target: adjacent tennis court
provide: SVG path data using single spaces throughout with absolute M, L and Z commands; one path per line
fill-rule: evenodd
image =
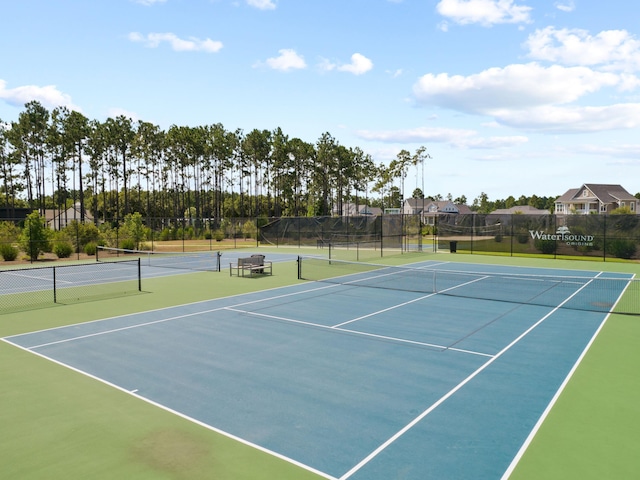
M 302 467 L 327 479 L 357 479 L 500 478 L 507 475 L 535 426 L 625 290 L 638 288 L 627 274 L 471 265 L 430 260 L 402 268 L 360 265 L 322 259 L 303 259 L 299 265 L 299 276 L 317 281 L 128 315 L 5 338 L 4 341 L 67 366 L 195 422 Z
M 239 257 L 248 254 L 240 252 L 227 252 L 223 254 L 217 251 L 185 252 L 161 252 L 128 250 L 103 247 L 100 256 L 96 256 L 96 262 L 82 262 L 51 266 L 29 266 L 12 269 L 0 269 L 0 314 L 50 306 L 54 304 L 66 304 L 136 294 L 144 291 L 141 280 L 191 273 L 198 271 L 218 272 L 229 267 L 229 263 L 237 263 Z M 278 263 L 294 260 L 297 256 L 289 254 L 272 254 L 269 262 Z

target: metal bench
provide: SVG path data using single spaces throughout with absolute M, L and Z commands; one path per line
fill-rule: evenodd
M 253 255 L 249 257 L 239 258 L 237 263 L 230 263 L 230 276 L 236 275 L 244 277 L 247 273 L 251 278 L 255 274 L 263 274 L 272 275 L 272 262 L 264 260 L 264 255 Z

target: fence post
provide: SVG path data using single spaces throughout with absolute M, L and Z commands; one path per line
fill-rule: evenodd
M 473 213 L 472 216 L 471 235 L 470 249 L 470 253 L 473 254 L 474 235 L 475 223 L 476 213 Z
M 513 245 L 514 229 L 513 214 L 511 214 L 510 217 L 510 256 L 513 256 Z
M 607 249 L 606 251 L 607 241 L 607 214 L 604 214 L 603 217 L 603 262 L 606 262 L 606 255 Z

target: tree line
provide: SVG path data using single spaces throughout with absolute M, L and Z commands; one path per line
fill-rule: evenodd
M 288 136 L 279 127 L 274 130 L 228 131 L 221 123 L 193 127 L 173 125 L 166 130 L 149 122 L 133 120 L 123 115 L 102 122 L 89 119 L 79 112 L 59 106 L 50 111 L 36 100 L 26 104 L 17 121 L 0 123 L 0 204 L 9 209 L 25 207 L 44 213 L 46 208 L 64 212 L 71 204 L 80 204 L 81 222 L 88 211 L 97 221 L 116 222 L 132 212 L 154 217 L 179 218 L 188 215 L 197 218 L 327 215 L 342 212 L 348 202 L 398 208 L 404 194 L 404 180 L 410 167 L 422 164 L 429 156 L 423 146 L 413 154 L 403 149 L 389 165 L 376 165 L 372 157 L 360 148 L 343 146 L 329 133 L 323 133 L 315 143 Z

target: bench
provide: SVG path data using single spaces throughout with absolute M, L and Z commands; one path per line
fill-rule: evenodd
M 244 277 L 246 272 L 251 277 L 255 274 L 263 274 L 272 275 L 272 261 L 265 261 L 263 255 L 252 255 L 251 257 L 239 258 L 237 263 L 230 263 L 230 276 L 233 276 L 234 272 L 238 276 Z

